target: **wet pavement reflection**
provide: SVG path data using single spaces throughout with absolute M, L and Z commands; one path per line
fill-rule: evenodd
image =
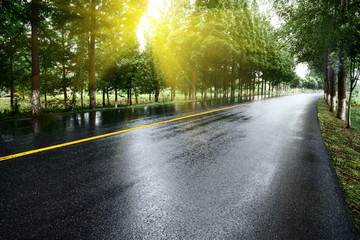
M 2 239 L 300 239 L 348 239 L 356 239 L 344 199 L 325 146 L 322 141 L 317 115 L 316 104 L 321 95 L 296 95 L 184 119 L 180 121 L 144 128 L 140 130 L 20 157 L 0 162 L 0 209 L 0 235 Z M 34 147 L 53 142 L 113 131 L 160 121 L 238 103 L 219 100 L 217 105 L 212 101 L 162 105 L 69 115 L 65 115 L 6 122 L 11 128 L 1 132 L 1 147 L 17 146 L 22 140 Z
M 33 118 L 28 118 L 13 120 L 6 120 L 0 121 L 0 156 L 3 156 L 20 152 L 53 145 L 76 140 L 107 133 L 161 121 L 175 117 L 179 117 L 193 113 L 248 101 L 254 101 L 272 97 L 270 96 L 265 97 L 247 97 L 228 99 L 222 99 L 192 102 L 165 104 L 124 108 L 92 112 L 46 116 Z

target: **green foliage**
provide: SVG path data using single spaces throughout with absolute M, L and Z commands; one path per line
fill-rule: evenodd
M 297 86 L 301 88 L 312 89 L 323 89 L 323 81 L 314 71 L 310 71 L 303 79 L 300 79 Z
M 294 0 L 289 2 L 285 0 L 275 0 L 274 5 L 278 12 L 285 21 L 283 32 L 288 35 L 288 39 L 291 44 L 291 50 L 300 62 L 307 62 L 310 67 L 319 77 L 324 79 L 325 86 L 324 90 L 327 96 L 336 97 L 336 87 L 337 89 L 338 118 L 345 120 L 345 110 L 346 88 L 353 91 L 360 76 L 360 21 L 359 12 L 360 0 L 354 0 L 330 1 L 329 0 L 311 1 Z M 306 79 L 306 85 L 310 84 L 309 87 L 316 87 L 311 79 Z M 347 120 L 349 128 L 351 127 L 350 114 L 351 110 L 348 110 Z M 331 103 L 331 111 L 335 111 L 336 104 Z M 351 102 L 352 93 L 350 96 L 349 102 Z M 345 83 L 350 80 L 349 84 Z M 351 104 L 346 107 L 350 108 Z
M 185 0 L 173 2 L 158 20 L 152 22 L 153 28 L 150 41 L 153 46 L 157 69 L 164 78 L 165 86 L 175 86 L 185 93 L 195 89 L 215 88 L 215 92 L 220 87 L 225 93 L 231 81 L 236 80 L 237 84 L 260 84 L 259 80 L 271 82 L 274 86 L 282 83 L 289 83 L 295 78 L 293 57 L 289 53 L 287 44 L 278 38 L 278 34 L 265 17 L 260 14 L 256 6 L 250 8 L 245 2 L 237 1 L 196 1 L 194 5 Z
M 183 0 L 173 1 L 163 10 L 159 19 L 150 19 L 150 25 L 145 49 L 140 49 L 136 33 L 137 27 L 147 8 L 148 0 L 121 1 L 107 0 L 42 0 L 39 9 L 39 58 L 41 86 L 40 91 L 43 97 L 47 99 L 53 95 L 62 94 L 67 102 L 72 97 L 69 106 L 73 109 L 78 95 L 84 96 L 89 86 L 89 66 L 95 62 L 96 70 L 95 76 L 97 90 L 129 90 L 136 94 L 155 94 L 156 100 L 161 91 L 170 87 L 173 100 L 178 89 L 188 97 L 192 92 L 192 97 L 199 93 L 216 93 L 216 98 L 222 93 L 226 98 L 229 87 L 234 94 L 236 88 L 240 96 L 246 90 L 248 94 L 254 94 L 255 86 L 282 86 L 289 83 L 295 78 L 293 58 L 289 52 L 289 47 L 272 26 L 267 18 L 260 13 L 256 2 L 223 0 L 209 1 L 197 1 Z M 23 0 L 2 0 L 0 11 L 0 89 L 7 92 L 22 92 L 28 99 L 31 85 L 30 10 L 30 2 Z M 95 60 L 89 57 L 90 47 L 90 38 L 92 34 L 95 39 Z M 46 102 L 45 107 L 51 107 Z
M 130 49 L 137 49 L 136 28 L 147 6 L 147 0 L 128 1 L 96 0 L 89 1 L 81 0 L 52 0 L 48 1 L 41 1 L 39 8 L 39 51 L 41 83 L 41 93 L 45 95 L 62 93 L 68 95 L 70 89 L 74 98 L 77 92 L 83 92 L 87 87 L 89 63 L 89 47 L 90 18 L 95 15 L 96 21 L 95 27 L 96 45 L 96 75 L 99 87 L 110 86 L 112 79 L 107 72 L 122 59 L 119 57 L 124 57 Z M 5 91 L 16 90 L 26 91 L 30 88 L 31 56 L 30 39 L 30 6 L 29 1 L 21 0 L 12 1 L 2 0 L 0 11 L 0 69 L 2 77 L 0 81 L 0 89 Z M 91 3 L 95 4 L 95 12 L 91 11 Z
M 30 15 L 26 13 L 29 11 L 27 2 L 19 0 L 13 1 L 1 0 L 0 15 L 0 90 L 11 91 L 15 92 L 18 90 L 23 90 L 28 88 L 29 86 L 26 82 L 30 75 L 29 47 L 27 33 L 27 26 L 24 24 Z
M 290 49 L 292 53 L 296 57 L 299 62 L 306 62 L 319 74 L 323 77 L 327 54 L 333 50 L 336 37 L 334 30 L 333 6 L 330 1 L 326 0 L 316 1 L 305 1 L 297 0 L 293 1 L 277 0 L 273 2 L 278 14 L 281 16 L 285 23 L 282 29 L 282 34 L 286 35 L 291 47 Z

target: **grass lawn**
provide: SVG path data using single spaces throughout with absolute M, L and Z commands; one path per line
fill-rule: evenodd
M 322 98 L 318 102 L 318 116 L 321 128 L 322 136 L 325 144 L 332 158 L 333 165 L 334 167 L 345 194 L 345 199 L 352 213 L 355 228 L 356 228 L 360 234 L 360 134 L 354 129 L 346 129 L 346 123 L 336 118 L 334 114 L 329 111 L 329 107 Z

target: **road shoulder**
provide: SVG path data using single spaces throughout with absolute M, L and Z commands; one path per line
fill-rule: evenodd
M 328 106 L 325 102 L 323 98 L 320 98 L 317 105 L 318 111 L 318 116 L 321 129 L 322 137 L 332 159 L 332 162 L 345 195 L 345 200 L 351 211 L 354 225 L 359 234 L 360 231 L 360 136 L 358 132 L 353 129 L 346 128 L 346 124 L 342 121 L 336 118 L 335 115 L 328 110 Z

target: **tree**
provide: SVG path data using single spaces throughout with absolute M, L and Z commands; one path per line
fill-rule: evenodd
M 212 97 L 234 98 L 237 90 L 240 97 L 245 93 L 249 95 L 264 94 L 268 85 L 276 88 L 285 87 L 294 77 L 294 63 L 285 40 L 280 38 L 266 17 L 260 14 L 256 1 L 236 1 L 228 0 L 204 1 L 178 0 L 166 5 L 159 19 L 152 19 L 145 50 L 139 50 L 136 33 L 136 28 L 145 9 L 147 1 L 143 0 L 131 1 L 94 0 L 87 1 L 61 0 L 33 1 L 29 4 L 24 1 L 18 0 L 13 6 L 31 6 L 37 18 L 32 18 L 33 32 L 33 39 L 39 38 L 38 42 L 33 41 L 33 56 L 38 50 L 38 56 L 33 63 L 33 71 L 38 73 L 33 75 L 33 95 L 40 90 L 45 98 L 45 106 L 47 106 L 47 95 L 62 92 L 64 96 L 65 109 L 68 105 L 69 88 L 72 93 L 72 104 L 75 104 L 77 91 L 81 93 L 81 101 L 83 105 L 83 90 L 88 86 L 90 101 L 89 108 L 96 108 L 95 91 L 103 91 L 104 100 L 110 89 L 115 89 L 117 99 L 117 90 L 127 91 L 129 105 L 133 91 L 137 99 L 139 92 L 154 95 L 154 100 L 159 101 L 160 90 L 171 89 L 171 100 L 175 99 L 176 92 L 180 91 L 189 99 L 203 98 L 207 99 L 209 91 Z M 27 54 L 17 54 L 22 49 L 17 49 L 15 55 L 20 57 L 14 66 L 27 65 L 22 63 L 27 61 Z M 1 51 L 0 55 L 5 58 L 0 60 L 9 66 L 11 51 Z M 29 32 L 25 21 L 20 22 L 25 40 Z M 2 86 L 10 89 L 11 81 L 7 80 Z M 11 68 L 2 66 L 1 71 L 9 73 Z M 8 47 L 8 41 L 4 41 L 1 46 Z M 15 14 L 18 20 L 21 14 Z M 39 78 L 40 73 L 42 78 L 41 85 Z M 10 31 L 11 36 L 16 34 Z
M 351 126 L 351 115 L 352 93 L 356 86 L 360 76 L 360 17 L 358 11 L 351 19 L 342 29 L 342 36 L 343 36 L 340 40 L 342 46 L 347 50 L 345 50 L 348 55 L 348 60 L 349 58 L 348 64 L 350 83 L 349 89 L 350 91 L 348 103 L 347 122 L 347 127 L 350 128 Z
M 184 0 L 173 2 L 165 9 L 160 19 L 152 21 L 151 36 L 149 40 L 154 50 L 155 65 L 159 76 L 164 76 L 164 85 L 169 86 L 173 89 L 177 88 L 190 98 L 195 100 L 196 92 L 201 92 L 202 98 L 207 98 L 207 89 L 214 90 L 214 97 L 218 98 L 221 93 L 223 98 L 228 97 L 230 87 L 230 98 L 235 96 L 236 81 L 238 78 L 238 95 L 241 96 L 244 89 L 250 94 L 254 94 L 257 85 L 258 89 L 257 94 L 263 94 L 267 83 L 271 82 L 275 85 L 288 84 L 295 77 L 294 70 L 294 62 L 284 41 L 276 36 L 278 35 L 271 26 L 268 20 L 260 14 L 256 4 L 251 6 L 244 1 L 193 1 Z
M 95 52 L 96 24 L 96 0 L 91 0 L 90 7 L 90 28 L 89 30 L 90 34 L 89 59 L 89 92 L 90 102 L 89 106 L 91 110 L 92 109 L 96 108 L 96 97 L 95 68 Z
M 311 67 L 321 75 L 325 76 L 326 90 L 326 98 L 330 104 L 330 110 L 335 112 L 336 82 L 338 83 L 338 106 L 337 117 L 345 121 L 346 99 L 346 85 L 348 49 L 348 44 L 340 40 L 345 37 L 344 30 L 348 24 L 353 25 L 352 21 L 358 14 L 358 7 L 360 3 L 358 0 L 350 0 L 332 1 L 326 0 L 316 1 L 304 1 L 296 0 L 290 1 L 278 0 L 274 2 L 279 12 L 286 22 L 285 27 L 285 31 L 288 35 L 290 40 L 294 46 L 293 51 L 297 56 L 300 61 L 308 62 Z M 308 16 L 311 16 L 312 21 L 308 21 Z
M 31 91 L 31 112 L 33 115 L 37 115 L 41 113 L 40 90 L 40 80 L 39 57 L 38 34 L 38 28 L 39 10 L 40 0 L 32 0 L 30 5 L 31 9 L 31 38 L 32 60 L 32 73 L 31 80 L 32 84 Z
M 0 57 L 1 61 L 0 68 L 2 79 L 0 86 L 10 91 L 10 104 L 12 113 L 15 113 L 14 98 L 16 90 L 16 86 L 21 82 L 28 77 L 29 72 L 25 69 L 29 66 L 26 61 L 29 53 L 29 49 L 27 43 L 26 28 L 25 23 L 29 14 L 25 14 L 27 9 L 25 3 L 20 0 L 16 1 L 2 1 L 2 6 L 0 9 Z

